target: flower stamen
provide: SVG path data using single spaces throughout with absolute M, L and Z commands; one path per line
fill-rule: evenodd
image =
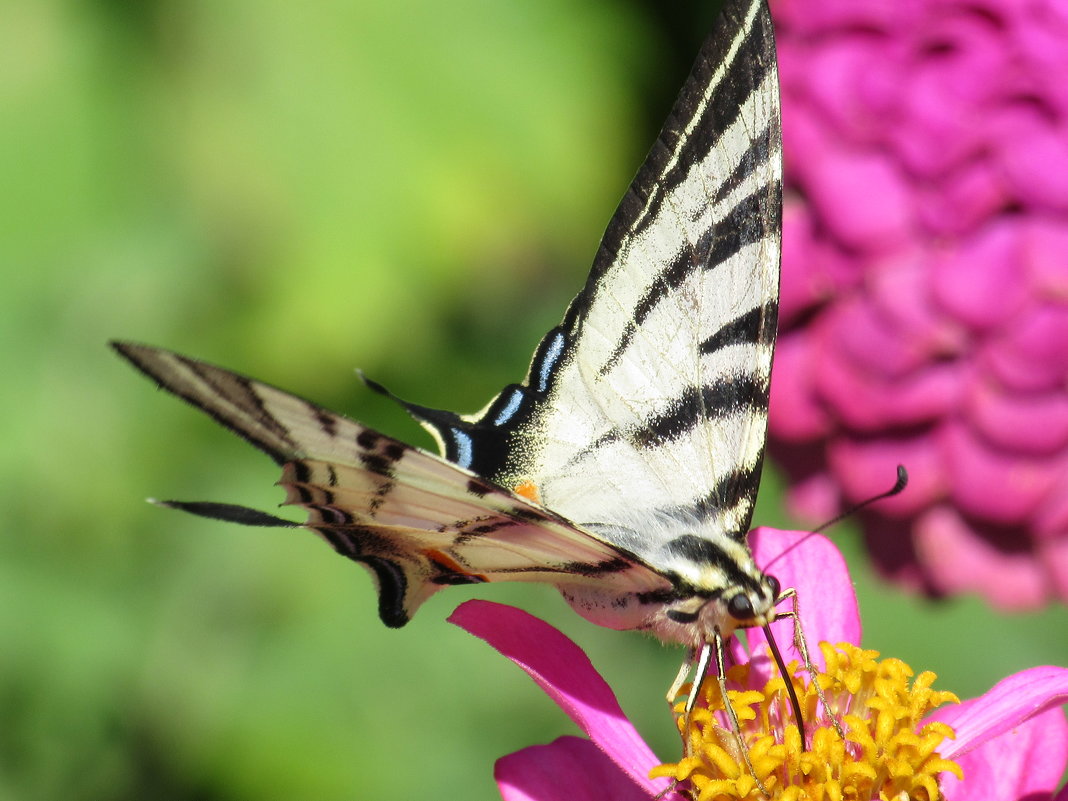
M 879 653 L 843 643 L 836 646 L 820 643 L 827 669 L 812 680 L 791 661 L 787 675 L 771 678 L 759 689 L 753 686 L 759 679 L 748 663 L 731 667 L 725 675 L 729 705 L 737 712 L 738 734 L 732 731 L 718 680 L 705 681 L 700 691 L 701 703 L 686 716 L 682 702 L 676 706 L 676 718 L 687 747 L 682 760 L 653 768 L 650 777 L 667 776 L 687 785 L 694 801 L 785 799 L 789 801 L 898 798 L 931 801 L 940 800 L 939 773 L 950 772 L 962 779 L 960 766 L 939 756 L 938 748 L 954 731 L 943 723 L 920 723 L 931 710 L 945 703 L 959 701 L 953 693 L 933 690 L 934 673 L 924 672 L 913 678 L 913 670 L 899 659 L 878 659 Z M 798 696 L 810 734 L 807 751 L 785 689 L 789 680 Z

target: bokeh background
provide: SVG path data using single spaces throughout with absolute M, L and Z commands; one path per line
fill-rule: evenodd
M 473 595 L 521 605 L 574 636 L 617 689 L 624 707 L 665 757 L 677 748 L 662 698 L 682 654 L 637 636 L 599 630 L 581 620 L 549 589 L 500 586 L 440 593 L 400 632 L 378 623 L 370 578 L 308 534 L 227 526 L 148 506 L 145 496 L 233 501 L 271 510 L 281 497 L 270 462 L 187 407 L 155 391 L 104 347 L 116 336 L 172 347 L 284 386 L 410 441 L 430 445 L 416 425 L 358 384 L 356 366 L 417 403 L 471 411 L 523 373 L 533 347 L 581 284 L 604 225 L 670 106 L 714 9 L 682 2 L 667 13 L 639 0 L 324 2 L 300 5 L 279 0 L 7 1 L 0 31 L 0 317 L 4 498 L 0 533 L 0 799 L 232 799 L 497 798 L 491 764 L 505 753 L 573 731 L 571 724 L 516 668 L 443 620 L 458 602 Z M 942 687 L 974 696 L 1011 671 L 1043 663 L 1068 664 L 1068 615 L 1063 608 L 1005 617 L 970 597 L 938 603 L 912 598 L 877 581 L 857 554 L 849 523 L 835 533 L 853 563 L 869 646 L 939 673 Z M 785 527 L 774 470 L 769 470 L 756 520 Z

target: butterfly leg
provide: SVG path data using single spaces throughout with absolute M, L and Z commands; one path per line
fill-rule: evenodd
M 709 644 L 705 642 L 696 653 L 696 659 L 693 684 L 691 691 L 687 699 L 685 707 L 686 722 L 688 731 L 691 715 L 699 696 L 700 689 L 708 673 L 712 657 L 712 650 Z
M 717 682 L 729 722 L 731 731 L 738 743 L 739 749 L 748 770 L 759 790 L 764 796 L 770 798 L 770 794 L 765 786 L 757 776 L 741 732 L 739 720 L 729 697 L 726 682 L 724 639 L 717 633 L 712 643 L 705 643 L 698 649 L 690 652 L 671 687 L 667 697 L 669 704 L 673 706 L 692 667 L 694 671 L 693 685 L 685 703 L 682 729 L 685 755 L 690 756 L 690 746 L 689 733 L 692 713 L 696 705 L 701 687 L 708 676 L 714 659 Z M 664 795 L 676 787 L 676 781 L 660 795 Z
M 686 659 L 681 666 L 679 671 L 667 694 L 668 705 L 673 709 L 676 701 L 692 669 L 694 669 L 694 678 L 691 689 L 685 702 L 682 734 L 684 741 L 684 750 L 688 751 L 687 739 L 690 726 L 691 715 L 697 700 L 701 684 L 706 676 L 711 659 L 710 646 L 706 643 L 699 649 L 691 649 Z
M 666 698 L 668 705 L 673 708 L 680 693 L 682 687 L 685 683 L 695 662 L 697 654 L 696 649 L 690 649 L 686 659 L 683 662 L 676 677 L 668 691 Z
M 714 651 L 716 668 L 716 677 L 724 708 L 727 714 L 732 731 L 738 743 L 739 749 L 750 775 L 752 776 L 758 789 L 765 797 L 770 798 L 770 793 L 757 775 L 751 760 L 749 750 L 741 734 L 740 725 L 736 712 L 729 698 L 726 683 L 726 673 L 724 651 L 724 639 L 716 632 L 712 646 L 705 644 L 702 648 L 702 656 L 708 655 L 709 651 Z M 709 660 L 705 658 L 703 671 L 699 662 L 697 674 L 695 678 L 695 686 L 699 687 L 707 674 Z M 695 698 L 698 693 L 694 692 L 690 696 Z M 688 718 L 691 705 L 688 701 Z
M 793 640 L 795 648 L 800 655 L 805 669 L 809 674 L 818 699 L 825 712 L 830 719 L 837 734 L 844 742 L 845 738 L 844 731 L 836 713 L 829 706 L 823 690 L 818 681 L 818 671 L 811 660 L 807 640 L 802 629 L 799 608 L 799 600 L 795 589 L 790 588 L 783 591 L 778 598 L 776 604 L 788 599 L 791 603 L 791 611 L 777 614 L 776 620 L 792 618 L 794 623 L 794 629 Z
M 673 711 L 682 687 L 686 682 L 690 673 L 698 659 L 698 650 L 690 649 L 679 670 L 677 675 L 667 693 L 666 699 L 669 706 Z M 690 713 L 693 707 L 693 703 L 696 698 L 696 692 L 691 689 L 686 702 L 684 724 L 682 728 L 683 746 L 685 753 L 689 753 L 687 740 L 690 720 Z M 680 782 L 678 780 L 674 780 L 654 797 L 652 801 L 658 801 L 676 789 Z

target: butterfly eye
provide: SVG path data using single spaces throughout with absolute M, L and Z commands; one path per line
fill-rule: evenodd
M 752 618 L 754 614 L 754 608 L 749 598 L 744 594 L 738 594 L 731 598 L 727 604 L 727 610 L 732 617 L 739 620 L 744 620 Z
M 781 588 L 781 584 L 778 579 L 773 576 L 767 575 L 769 576 L 765 576 L 765 581 L 772 597 L 778 600 Z

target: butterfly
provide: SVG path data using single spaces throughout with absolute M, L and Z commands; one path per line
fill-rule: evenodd
M 738 627 L 765 626 L 775 619 L 780 583 L 757 567 L 746 541 L 765 449 L 769 385 L 777 317 L 781 218 L 781 128 L 774 40 L 766 0 L 728 0 L 654 145 L 608 225 L 587 281 L 558 324 L 539 343 L 524 381 L 507 386 L 477 414 L 461 415 L 398 400 L 435 437 L 442 456 L 422 451 L 295 395 L 223 368 L 161 349 L 125 342 L 111 343 L 117 352 L 166 390 L 194 405 L 271 457 L 281 467 L 285 501 L 308 512 L 304 526 L 369 571 L 378 590 L 378 614 L 387 626 L 402 627 L 431 595 L 450 585 L 503 581 L 538 582 L 555 586 L 580 615 L 605 627 L 646 631 L 699 652 L 698 671 L 715 656 L 722 675 L 722 644 Z M 163 504 L 200 515 L 249 525 L 295 527 L 295 523 L 258 510 L 223 503 L 168 501 Z

